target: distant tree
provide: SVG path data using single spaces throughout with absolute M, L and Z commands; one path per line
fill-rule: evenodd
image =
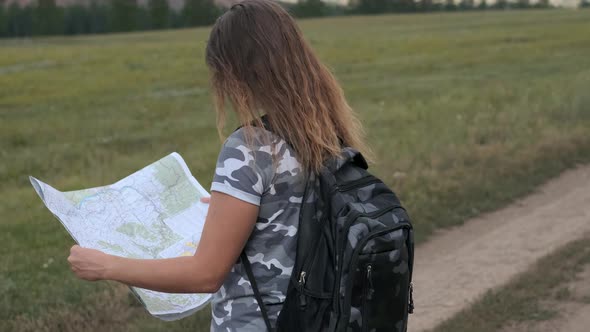
M 92 23 L 90 11 L 88 7 L 83 5 L 77 4 L 72 5 L 68 6 L 64 9 L 64 33 L 67 35 L 72 35 L 92 33 L 91 24 Z
M 531 6 L 530 1 L 528 0 L 517 0 L 516 5 L 515 3 L 516 8 L 530 8 Z
M 293 14 L 297 17 L 318 17 L 325 16 L 327 11 L 326 6 L 323 1 L 319 0 L 300 0 L 293 6 L 292 10 Z
M 33 33 L 36 35 L 50 35 L 63 34 L 64 30 L 63 19 L 63 9 L 57 6 L 55 0 L 37 0 L 37 4 L 32 9 L 34 13 L 34 28 Z
M 153 29 L 151 15 L 148 7 L 144 6 L 138 6 L 136 11 L 135 14 L 135 30 L 148 30 Z
M 551 6 L 549 0 L 538 0 L 534 6 L 537 8 L 550 8 Z
M 493 8 L 500 9 L 507 9 L 509 8 L 509 4 L 507 0 L 497 0 L 495 4 L 491 7 Z
M 477 9 L 481 10 L 485 10 L 488 9 L 488 5 L 486 0 L 481 0 L 477 6 Z
M 147 8 L 148 8 L 149 15 L 150 25 L 152 29 L 164 29 L 170 26 L 170 9 L 169 5 L 168 0 L 149 0 Z
M 16 2 L 12 2 L 12 3 L 8 8 L 6 12 L 7 17 L 6 34 L 12 37 L 24 37 L 31 36 L 33 31 L 33 12 L 29 6 L 24 7 L 20 7 Z
M 579 8 L 590 8 L 590 0 L 581 0 L 579 6 Z
M 398 12 L 414 12 L 418 10 L 418 8 L 417 3 L 413 0 L 393 0 L 393 6 L 392 4 L 393 11 Z
M 0 37 L 4 37 L 6 36 L 7 16 L 5 13 L 5 5 L 4 0 L 0 0 Z
M 379 13 L 390 11 L 390 0 L 360 0 L 357 6 L 357 11 L 361 13 L 366 13 L 370 14 Z
M 187 26 L 201 26 L 208 25 L 212 24 L 220 13 L 220 9 L 214 4 L 213 0 L 186 0 L 182 11 L 186 27 Z
M 89 15 L 89 27 L 90 33 L 106 33 L 111 31 L 111 25 L 112 27 L 111 19 L 112 21 L 111 12 L 112 14 L 111 8 L 104 3 L 96 0 L 89 3 L 87 8 Z
M 457 6 L 454 1 L 455 0 L 446 0 L 445 2 L 444 9 L 447 11 L 453 11 L 457 10 Z
M 417 6 L 418 11 L 430 11 L 434 10 L 435 6 L 433 2 L 433 0 L 419 0 Z
M 169 13 L 169 17 L 168 21 L 169 23 L 169 27 L 174 28 L 178 28 L 183 27 L 186 25 L 185 24 L 182 11 L 170 10 Z
M 136 0 L 111 0 L 111 15 L 112 19 L 110 27 L 112 32 L 119 32 L 130 31 L 135 30 L 137 26 L 138 6 Z
M 474 0 L 461 0 L 458 6 L 458 9 L 461 10 L 471 10 L 475 8 Z

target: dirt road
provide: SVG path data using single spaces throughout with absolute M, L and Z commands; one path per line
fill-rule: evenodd
M 579 238 L 590 232 L 590 164 L 567 172 L 543 185 L 534 193 L 501 210 L 481 216 L 468 222 L 464 225 L 437 235 L 416 250 L 414 283 L 416 311 L 409 319 L 409 332 L 415 332 L 428 330 L 467 307 L 489 289 L 501 286 L 517 274 L 526 271 L 528 267 L 538 259 L 550 253 L 562 245 Z

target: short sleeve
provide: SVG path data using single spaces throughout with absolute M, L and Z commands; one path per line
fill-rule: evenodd
M 269 133 L 262 129 L 254 128 L 257 137 L 253 137 L 252 142 L 246 142 L 243 129 L 239 129 L 230 135 L 225 142 L 221 150 L 218 158 L 214 177 L 212 182 L 211 191 L 221 192 L 249 203 L 259 206 L 263 195 L 269 187 L 271 183 L 273 175 L 272 151 L 270 143 L 263 144 L 265 140 L 260 137 L 263 133 Z

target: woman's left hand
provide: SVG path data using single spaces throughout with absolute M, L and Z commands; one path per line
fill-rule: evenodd
M 74 245 L 70 251 L 70 255 L 67 260 L 70 264 L 71 270 L 75 273 L 77 277 L 84 280 L 93 281 L 101 280 L 105 279 L 109 259 L 109 255 L 98 250 L 80 247 L 79 245 Z

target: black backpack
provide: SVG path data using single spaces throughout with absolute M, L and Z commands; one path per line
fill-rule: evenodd
M 406 331 L 408 316 L 413 310 L 412 287 L 412 274 L 414 250 L 413 232 L 410 220 L 396 195 L 380 180 L 369 173 L 367 163 L 360 153 L 350 148 L 343 148 L 343 159 L 333 160 L 318 174 L 309 176 L 300 214 L 296 260 L 284 304 L 277 321 L 275 331 Z M 268 329 L 272 329 L 247 257 L 242 253 L 241 258 Z

